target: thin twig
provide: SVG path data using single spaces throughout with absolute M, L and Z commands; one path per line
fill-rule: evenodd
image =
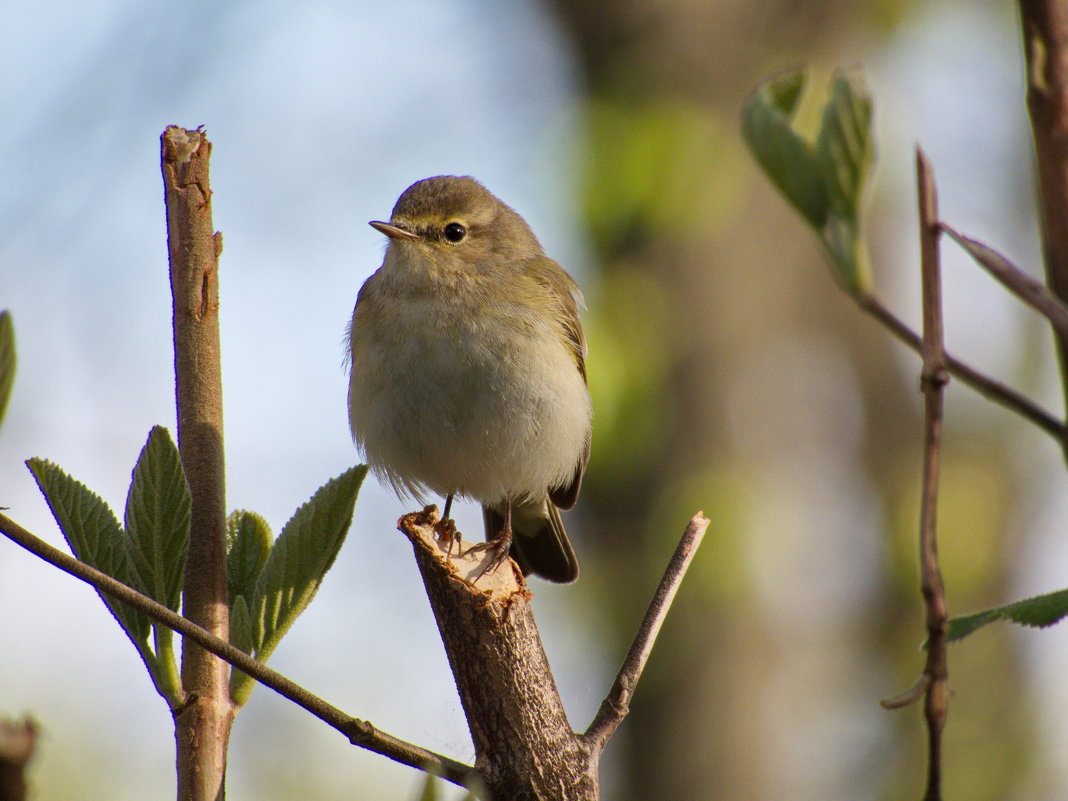
M 662 578 L 626 657 L 608 694 L 602 702 L 599 711 L 583 736 L 595 748 L 601 749 L 629 712 L 629 704 L 663 622 L 670 608 L 675 595 L 710 522 L 701 512 L 697 512 L 690 520 Z
M 1068 339 L 1068 306 L 1042 283 L 1032 277 L 1009 261 L 1005 256 L 987 245 L 963 234 L 944 222 L 940 222 L 940 228 L 969 253 L 977 263 L 985 269 L 1004 286 L 1023 301 L 1048 319 L 1056 330 L 1058 336 Z
M 987 376 L 969 365 L 946 353 L 945 363 L 949 373 L 988 399 L 1022 416 L 1055 438 L 1059 444 L 1063 441 L 1068 430 L 1063 423 L 1021 393 L 1001 382 Z M 882 304 L 875 296 L 868 294 L 853 295 L 859 307 L 874 317 L 902 342 L 918 353 L 922 350 L 920 336 Z
M 369 722 L 352 717 L 237 648 L 141 593 L 45 542 L 4 515 L 0 513 L 0 533 L 47 562 L 144 613 L 156 621 L 179 633 L 309 712 L 344 735 L 354 744 L 414 768 L 430 771 L 453 783 L 464 786 L 478 785 L 479 776 L 474 768 L 395 737 L 376 728 Z
M 944 387 L 948 380 L 945 357 L 938 242 L 940 230 L 938 218 L 936 189 L 931 168 L 922 151 L 918 147 L 916 155 L 919 204 L 922 281 L 923 333 L 921 385 L 925 401 L 924 459 L 920 535 L 921 581 L 926 610 L 928 645 L 925 673 L 928 680 L 925 696 L 925 714 L 928 730 L 928 779 L 925 801 L 941 801 L 941 741 L 948 708 L 946 635 L 948 618 L 944 587 L 939 565 L 937 543 L 937 510 Z

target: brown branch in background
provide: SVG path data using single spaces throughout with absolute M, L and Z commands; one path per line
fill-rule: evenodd
M 0 719 L 0 801 L 25 801 L 28 797 L 28 785 L 25 774 L 26 768 L 34 753 L 37 736 L 37 727 L 33 720 L 26 717 L 17 723 L 6 719 Z
M 1068 337 L 1068 307 L 1042 283 L 1034 279 L 1025 272 L 1013 264 L 1002 254 L 986 245 L 957 231 L 942 221 L 939 227 L 972 256 L 974 260 L 984 268 L 997 280 L 1019 298 L 1041 314 L 1052 324 L 1058 335 Z
M 179 451 L 191 493 L 191 526 L 183 593 L 183 615 L 223 641 L 229 638 L 225 556 L 225 497 L 221 368 L 219 336 L 218 260 L 222 239 L 213 229 L 209 177 L 210 143 L 202 131 L 169 126 L 161 137 L 172 298 Z M 228 665 L 191 641 L 183 641 L 181 680 L 190 702 L 175 714 L 178 773 L 178 798 L 182 801 L 216 801 L 224 796 L 227 746 L 235 710 L 228 694 Z
M 9 518 L 0 513 L 0 532 L 19 545 L 54 566 L 124 603 L 139 610 L 154 620 L 197 643 L 204 649 L 237 668 L 309 712 L 347 737 L 353 744 L 388 757 L 408 766 L 429 771 L 459 785 L 471 786 L 477 782 L 477 772 L 471 767 L 402 740 L 379 730 L 368 722 L 350 716 L 244 652 L 141 593 L 38 538 Z
M 944 359 L 949 373 L 988 399 L 1020 415 L 1057 439 L 1059 443 L 1063 441 L 1068 430 L 1063 423 L 1021 393 L 1003 383 L 989 377 L 965 363 L 946 353 Z M 874 317 L 902 342 L 918 353 L 922 352 L 921 337 L 885 306 L 874 295 L 861 294 L 852 296 L 861 309 Z
M 1068 128 L 1068 5 L 1062 0 L 1021 0 L 1020 5 L 1023 46 L 1027 68 L 1027 101 L 1031 122 L 1039 183 L 1044 259 L 1047 284 L 1060 299 L 1068 302 L 1068 138 L 1063 134 Z M 1056 332 L 1064 397 L 1068 408 L 1068 333 Z M 1064 437 L 1061 444 L 1068 448 L 1068 437 Z
M 928 729 L 928 780 L 925 801 L 941 801 L 941 756 L 942 734 L 948 709 L 946 634 L 948 617 L 944 587 L 938 560 L 937 537 L 937 509 L 944 387 L 948 380 L 944 346 L 940 266 L 938 243 L 940 230 L 938 218 L 936 188 L 930 166 L 922 151 L 917 148 L 917 175 L 919 203 L 922 283 L 923 333 L 921 386 L 925 401 L 924 457 L 920 535 L 921 586 L 926 608 L 928 642 L 926 666 L 925 716 Z
M 610 691 L 602 703 L 597 714 L 583 735 L 599 752 L 629 711 L 629 704 L 660 629 L 680 585 L 710 523 L 702 512 L 697 512 L 691 519 L 661 580 L 629 651 Z

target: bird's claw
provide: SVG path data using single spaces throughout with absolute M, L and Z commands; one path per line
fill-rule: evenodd
M 473 545 L 459 555 L 464 559 L 472 553 L 485 551 L 490 555 L 477 573 L 471 580 L 472 585 L 476 582 L 485 574 L 497 570 L 508 558 L 513 535 L 510 530 L 505 529 L 491 540 Z

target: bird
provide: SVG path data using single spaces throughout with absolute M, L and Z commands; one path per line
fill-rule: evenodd
M 472 177 L 443 175 L 416 181 L 400 195 L 388 220 L 368 223 L 388 238 L 383 264 L 361 285 L 348 331 L 350 376 L 348 394 L 349 423 L 354 440 L 375 474 L 399 495 L 422 498 L 429 492 L 444 497 L 446 522 L 455 496 L 481 503 L 487 541 L 474 547 L 493 556 L 475 579 L 512 556 L 523 573 L 563 584 L 578 579 L 579 564 L 559 513 L 575 506 L 591 450 L 592 408 L 586 373 L 587 345 L 578 311 L 585 306 L 578 285 L 559 263 L 549 258 L 525 219 Z

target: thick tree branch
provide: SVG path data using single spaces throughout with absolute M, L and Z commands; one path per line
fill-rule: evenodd
M 494 797 L 516 801 L 551 798 L 555 801 L 596 801 L 599 797 L 598 765 L 601 751 L 627 713 L 630 700 L 670 605 L 709 523 L 700 512 L 692 518 L 663 577 L 616 680 L 587 733 L 575 734 L 569 725 L 530 610 L 530 595 L 511 559 L 476 581 L 488 556 L 451 555 L 457 551 L 455 542 L 440 545 L 437 509 L 431 506 L 400 519 L 400 528 L 411 541 L 458 688 L 475 745 L 477 765 Z
M 492 554 L 451 556 L 439 548 L 435 526 L 439 521 L 436 508 L 431 506 L 402 518 L 399 527 L 412 543 L 416 559 L 438 626 L 473 739 L 478 767 L 494 799 L 513 801 L 596 801 L 599 797 L 596 757 L 582 738 L 571 730 L 539 637 L 530 606 L 531 595 L 511 559 L 473 583 Z
M 191 493 L 191 527 L 183 593 L 183 615 L 223 641 L 229 638 L 229 612 L 226 593 L 225 539 L 225 495 L 221 366 L 219 336 L 218 258 L 222 239 L 213 229 L 208 165 L 212 146 L 202 131 L 169 126 L 161 136 L 162 159 L 173 308 L 173 327 L 179 450 Z M 227 748 L 235 710 L 228 693 L 228 665 L 192 642 L 183 641 L 182 682 L 190 702 L 175 712 L 175 729 L 178 757 L 178 798 L 182 801 L 215 801 L 224 797 Z
M 710 523 L 699 511 L 691 519 L 663 576 L 629 651 L 610 691 L 583 737 L 596 749 L 601 750 L 629 711 L 629 704 L 660 629 L 678 589 Z
M 458 785 L 471 786 L 478 784 L 478 775 L 473 768 L 395 737 L 376 728 L 371 723 L 350 716 L 244 652 L 134 589 L 45 542 L 4 515 L 0 513 L 0 533 L 50 564 L 137 609 L 156 621 L 197 643 L 204 649 L 237 668 L 309 712 L 347 737 L 353 744 L 388 757 L 408 766 L 430 771 Z
M 941 801 L 941 740 L 948 709 L 948 676 L 946 638 L 948 617 L 944 587 L 938 560 L 937 535 L 937 510 L 944 387 L 948 380 L 945 357 L 938 240 L 940 231 L 938 218 L 936 189 L 932 172 L 924 154 L 917 148 L 917 176 L 919 200 L 922 281 L 923 335 L 921 386 L 925 401 L 925 439 L 920 534 L 921 585 L 926 607 L 927 644 L 925 710 L 929 745 L 928 780 L 925 801 Z

